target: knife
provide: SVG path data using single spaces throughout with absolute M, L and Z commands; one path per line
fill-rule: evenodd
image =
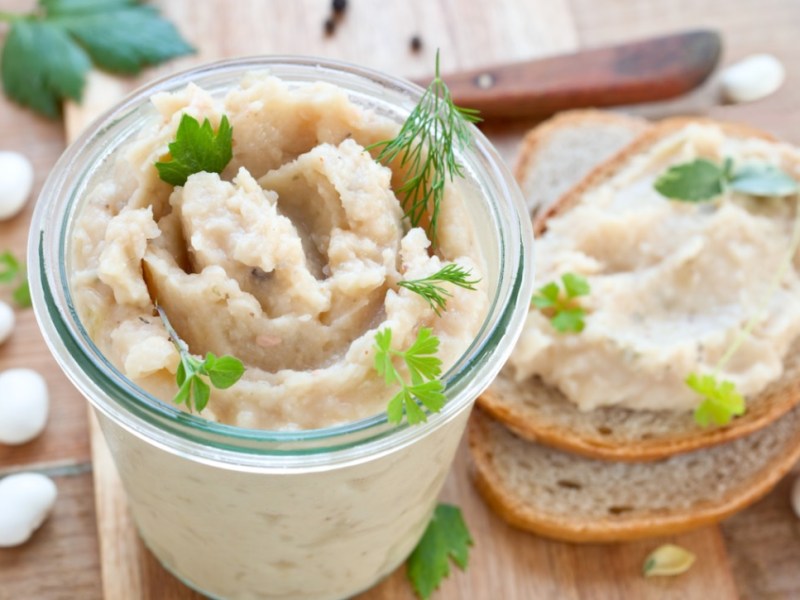
M 719 33 L 712 30 L 694 30 L 618 45 L 584 50 L 570 54 L 456 73 L 443 77 L 449 88 L 457 105 L 479 109 L 482 117 L 494 119 L 543 118 L 562 110 L 644 103 L 668 99 L 687 93 L 702 84 L 713 71 L 720 59 L 722 43 Z

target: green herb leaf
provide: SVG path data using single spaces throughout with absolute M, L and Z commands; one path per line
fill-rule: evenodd
M 11 294 L 15 303 L 21 308 L 27 308 L 31 306 L 31 298 L 25 269 L 19 260 L 10 251 L 4 251 L 0 256 L 0 285 L 16 285 Z
M 407 560 L 407 575 L 418 597 L 427 600 L 439 586 L 442 580 L 450 575 L 450 560 L 452 560 L 462 569 L 466 569 L 469 558 L 469 547 L 474 543 L 459 508 L 451 505 L 439 504 L 423 536 Z
M 579 333 L 584 329 L 586 312 L 577 302 L 577 298 L 588 295 L 591 291 L 589 283 L 584 277 L 571 273 L 566 273 L 560 278 L 564 289 L 563 294 L 557 282 L 551 282 L 540 288 L 531 300 L 532 305 L 548 317 L 554 329 L 562 333 Z
M 180 355 L 180 363 L 176 372 L 176 383 L 179 389 L 173 399 L 174 403 L 178 405 L 186 403 L 188 410 L 200 412 L 206 407 L 210 399 L 211 389 L 206 381 L 206 377 L 216 389 L 227 389 L 239 381 L 245 371 L 245 367 L 241 361 L 231 356 L 227 355 L 218 358 L 212 353 L 207 353 L 206 358 L 202 362 L 190 354 L 187 344 L 180 338 L 168 319 L 166 314 L 162 307 L 156 303 L 155 307 L 170 338 Z
M 724 190 L 725 179 L 723 169 L 712 161 L 700 158 L 688 163 L 679 164 L 671 167 L 656 180 L 654 187 L 661 195 L 671 199 L 688 202 L 698 202 L 710 200 L 722 194 Z
M 585 278 L 571 273 L 567 273 L 562 276 L 563 285 L 568 297 L 571 298 L 588 295 L 590 292 L 590 287 L 588 282 Z
M 32 302 L 30 294 L 29 285 L 27 280 L 25 280 L 16 288 L 12 291 L 12 298 L 17 305 L 21 308 L 28 308 L 32 306 Z
M 220 173 L 232 158 L 232 129 L 226 116 L 223 116 L 216 134 L 207 118 L 202 125 L 190 115 L 184 113 L 177 129 L 175 141 L 169 144 L 170 158 L 163 162 L 157 162 L 155 165 L 162 180 L 172 185 L 183 186 L 190 175 L 201 172 Z
M 439 65 L 439 54 L 437 50 L 435 77 L 395 138 L 376 143 L 369 148 L 381 148 L 376 160 L 386 165 L 398 159 L 401 167 L 406 168 L 406 179 L 397 192 L 402 195 L 402 205 L 413 227 L 420 226 L 427 215 L 429 222 L 429 236 L 435 245 L 440 210 L 447 178 L 463 177 L 463 167 L 456 157 L 457 152 L 465 150 L 472 144 L 472 135 L 468 124 L 480 122 L 477 110 L 461 108 L 454 104 L 449 89 L 440 76 Z
M 73 12 L 54 20 L 80 42 L 97 66 L 108 71 L 131 74 L 137 73 L 146 66 L 161 63 L 175 57 L 193 53 L 194 49 L 183 39 L 171 23 L 159 16 L 158 12 L 151 7 L 137 6 L 131 2 L 131 6 L 97 12 Z
M 243 374 L 245 369 L 241 361 L 229 355 L 225 355 L 214 360 L 213 366 L 206 365 L 206 370 L 211 381 L 215 388 L 220 389 L 226 389 L 232 386 L 239 381 Z
M 578 308 L 574 309 L 564 309 L 559 311 L 552 317 L 551 322 L 552 327 L 561 333 L 580 333 L 585 327 L 585 310 Z
M 438 412 L 444 405 L 446 399 L 443 393 L 444 387 L 443 383 L 437 379 L 441 372 L 441 359 L 434 355 L 438 352 L 439 341 L 430 328 L 422 327 L 418 332 L 415 342 L 405 351 L 391 349 L 392 332 L 390 328 L 386 328 L 376 333 L 375 340 L 376 354 L 374 364 L 377 373 L 381 375 L 388 386 L 398 382 L 402 389 L 392 398 L 387 407 L 387 417 L 390 423 L 398 424 L 402 421 L 404 409 L 408 423 L 413 425 L 427 420 L 427 416 L 418 405 L 418 400 L 432 412 Z M 394 365 L 393 360 L 395 356 L 402 358 L 409 372 L 411 383 L 405 382 L 401 374 Z
M 136 73 L 145 65 L 158 63 L 193 51 L 169 22 L 161 18 L 154 8 L 142 6 L 135 0 L 40 0 L 41 10 L 12 19 L 0 62 L 4 90 L 11 99 L 49 117 L 57 117 L 64 99 L 80 100 L 92 59 L 101 68 L 128 73 Z
M 705 399 L 696 409 L 694 415 L 695 420 L 699 425 L 706 427 L 712 422 L 717 425 L 727 425 L 733 417 L 742 415 L 745 411 L 745 400 L 737 391 L 734 383 L 727 381 L 718 382 L 714 375 L 700 375 L 691 372 L 685 381 L 688 386 Z
M 5 251 L 0 256 L 0 284 L 4 284 L 13 283 L 18 277 L 21 271 L 21 266 L 17 258 L 10 251 Z
M 4 89 L 9 98 L 38 112 L 52 118 L 60 115 L 60 103 L 65 99 L 80 100 L 86 74 L 91 66 L 90 60 L 83 49 L 67 35 L 63 29 L 49 22 L 26 20 L 14 20 L 8 33 L 0 64 Z
M 798 191 L 798 184 L 792 177 L 780 169 L 769 165 L 746 165 L 734 172 L 730 180 L 730 188 L 738 192 L 755 196 L 776 197 L 781 197 L 793 194 Z
M 470 279 L 471 272 L 458 265 L 452 263 L 447 265 L 435 273 L 425 278 L 414 280 L 402 280 L 398 282 L 398 286 L 408 289 L 424 298 L 438 316 L 441 316 L 441 311 L 446 310 L 446 298 L 453 295 L 439 283 L 449 283 L 470 290 L 475 290 L 475 285 L 481 280 L 475 279 Z

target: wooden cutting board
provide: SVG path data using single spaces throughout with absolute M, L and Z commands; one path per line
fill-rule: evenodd
M 732 598 L 736 596 L 735 585 L 728 566 L 723 542 L 716 527 L 669 539 L 690 549 L 704 559 L 691 572 L 679 578 L 646 581 L 640 573 L 645 555 L 662 541 L 654 540 L 626 545 L 582 547 L 552 542 L 512 530 L 490 513 L 476 494 L 469 480 L 466 448 L 462 447 L 442 499 L 461 505 L 476 541 L 469 570 L 445 583 L 438 597 L 442 599 L 499 597 L 505 599 L 593 597 L 598 599 L 627 598 L 661 598 L 667 592 L 681 598 L 700 597 Z M 185 599 L 201 597 L 184 586 L 162 568 L 138 539 L 114 465 L 95 419 L 90 414 L 90 428 L 96 507 L 104 596 L 111 599 L 166 598 Z M 74 139 L 90 121 L 122 96 L 126 89 L 117 79 L 96 72 L 92 77 L 81 106 L 71 105 L 66 107 L 65 122 L 68 140 Z M 361 596 L 364 600 L 414 598 L 402 568 L 384 582 Z M 520 13 L 523 2 L 506 2 L 505 9 Z M 538 47 L 533 50 L 540 55 L 546 48 Z M 417 68 L 426 70 L 429 65 L 422 63 Z M 566 50 L 569 42 L 555 48 Z

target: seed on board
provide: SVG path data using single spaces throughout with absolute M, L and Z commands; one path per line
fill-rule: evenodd
M 647 557 L 643 566 L 643 573 L 646 577 L 657 576 L 669 576 L 681 574 L 689 569 L 696 559 L 695 555 L 682 547 L 672 544 L 665 544 L 660 546 L 656 549 Z
M 14 445 L 26 443 L 39 435 L 45 427 L 47 420 L 49 408 L 49 397 L 47 385 L 43 377 L 33 370 L 17 368 L 0 373 L 0 388 L 2 392 L 0 396 L 0 443 Z
M 332 18 L 327 18 L 324 22 L 324 30 L 326 35 L 330 36 L 334 34 L 336 26 L 335 20 Z
M 54 505 L 57 495 L 57 488 L 53 481 L 44 475 L 33 473 L 20 473 L 5 477 L 0 482 L 0 547 L 10 547 L 24 544 L 41 525 L 50 513 Z
M 32 165 L 28 159 L 20 153 L 8 151 L 0 151 L 0 220 L 9 219 L 21 211 L 30 195 L 33 186 L 34 174 Z
M 781 86 L 785 79 L 785 69 L 782 63 L 774 56 L 767 54 L 757 54 L 748 57 L 724 69 L 721 74 L 719 79 L 723 96 L 728 102 L 737 103 L 754 101 L 765 97 L 773 93 Z
M 0 300 L 0 346 L 10 337 L 15 325 L 15 315 L 13 310 L 10 305 Z
M 346 10 L 347 6 L 347 0 L 332 0 L 332 11 L 336 14 L 341 14 Z
M 413 52 L 419 52 L 422 47 L 422 38 L 418 35 L 413 35 L 410 41 L 410 47 Z

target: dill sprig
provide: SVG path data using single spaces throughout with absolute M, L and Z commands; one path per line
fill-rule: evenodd
M 477 279 L 470 279 L 471 272 L 452 262 L 435 273 L 424 278 L 413 280 L 402 280 L 398 282 L 398 286 L 406 288 L 424 298 L 435 312 L 437 316 L 441 316 L 441 311 L 446 310 L 447 297 L 453 296 L 451 292 L 439 283 L 449 283 L 470 290 L 476 290 L 475 285 L 481 280 Z
M 462 151 L 470 145 L 473 139 L 468 124 L 480 122 L 479 111 L 455 106 L 449 89 L 440 76 L 438 50 L 436 56 L 435 77 L 395 138 L 373 144 L 370 148 L 382 148 L 376 159 L 386 165 L 399 158 L 401 167 L 406 169 L 407 177 L 397 192 L 403 195 L 402 206 L 413 227 L 421 224 L 426 213 L 430 215 L 429 234 L 431 241 L 435 245 L 438 220 L 447 178 L 463 177 L 463 167 L 456 158 L 456 151 Z

